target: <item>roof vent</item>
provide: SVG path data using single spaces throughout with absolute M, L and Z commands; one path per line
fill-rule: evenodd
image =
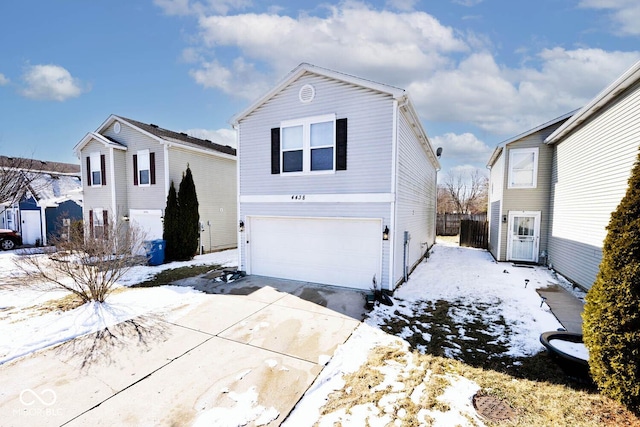
M 315 97 L 315 89 L 312 85 L 308 84 L 304 84 L 306 85 L 302 86 L 299 92 L 299 100 L 303 103 L 308 103 L 312 101 Z
M 154 128 L 158 128 L 158 125 L 154 124 L 150 124 L 150 126 Z

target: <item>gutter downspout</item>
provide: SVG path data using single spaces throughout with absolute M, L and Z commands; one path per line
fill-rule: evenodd
M 388 273 L 389 277 L 387 286 L 388 290 L 393 291 L 395 283 L 394 265 L 395 259 L 395 240 L 394 236 L 396 235 L 396 201 L 397 181 L 396 176 L 397 172 L 398 128 L 398 120 L 399 104 L 397 99 L 394 99 L 393 103 L 392 134 L 392 148 L 391 171 L 391 188 L 392 200 L 390 206 L 390 223 L 391 231 L 388 242 L 389 248 L 389 268 Z

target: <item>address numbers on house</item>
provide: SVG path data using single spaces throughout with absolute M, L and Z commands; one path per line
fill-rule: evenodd
M 291 198 L 291 200 L 296 200 L 301 201 L 305 200 L 306 196 L 307 195 L 292 195 Z

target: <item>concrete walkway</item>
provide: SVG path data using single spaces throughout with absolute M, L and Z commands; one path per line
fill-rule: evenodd
M 546 303 L 550 308 L 554 315 L 567 331 L 577 333 L 582 333 L 582 314 L 584 306 L 583 302 L 560 285 L 550 283 L 548 287 L 538 289 L 537 291 L 540 296 L 546 298 Z
M 0 426 L 80 426 L 147 425 L 159 426 L 190 425 L 208 410 L 217 416 L 233 413 L 245 414 L 251 425 L 262 416 L 272 421 L 266 425 L 279 425 L 312 383 L 339 345 L 345 342 L 360 322 L 356 314 L 331 309 L 332 304 L 344 304 L 344 299 L 359 304 L 357 312 L 363 313 L 364 299 L 360 292 L 309 287 L 299 282 L 275 281 L 271 287 L 269 278 L 252 278 L 233 287 L 225 285 L 217 294 L 206 295 L 206 300 L 193 308 L 180 307 L 165 317 L 136 318 L 95 334 L 88 335 L 0 366 Z M 290 289 L 292 293 L 278 290 L 277 286 Z M 325 305 L 310 302 L 315 298 Z

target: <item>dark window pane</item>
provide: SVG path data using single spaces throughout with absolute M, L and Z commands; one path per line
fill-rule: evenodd
M 149 184 L 149 179 L 150 175 L 149 174 L 149 170 L 141 170 L 140 173 L 140 183 L 141 185 L 145 185 Z
M 92 185 L 101 185 L 101 172 L 99 171 L 93 171 L 92 174 Z
M 311 171 L 329 170 L 333 170 L 333 148 L 322 148 L 318 149 L 311 149 Z
M 303 150 L 297 150 L 295 151 L 291 151 L 283 152 L 283 172 L 301 172 L 303 167 Z

